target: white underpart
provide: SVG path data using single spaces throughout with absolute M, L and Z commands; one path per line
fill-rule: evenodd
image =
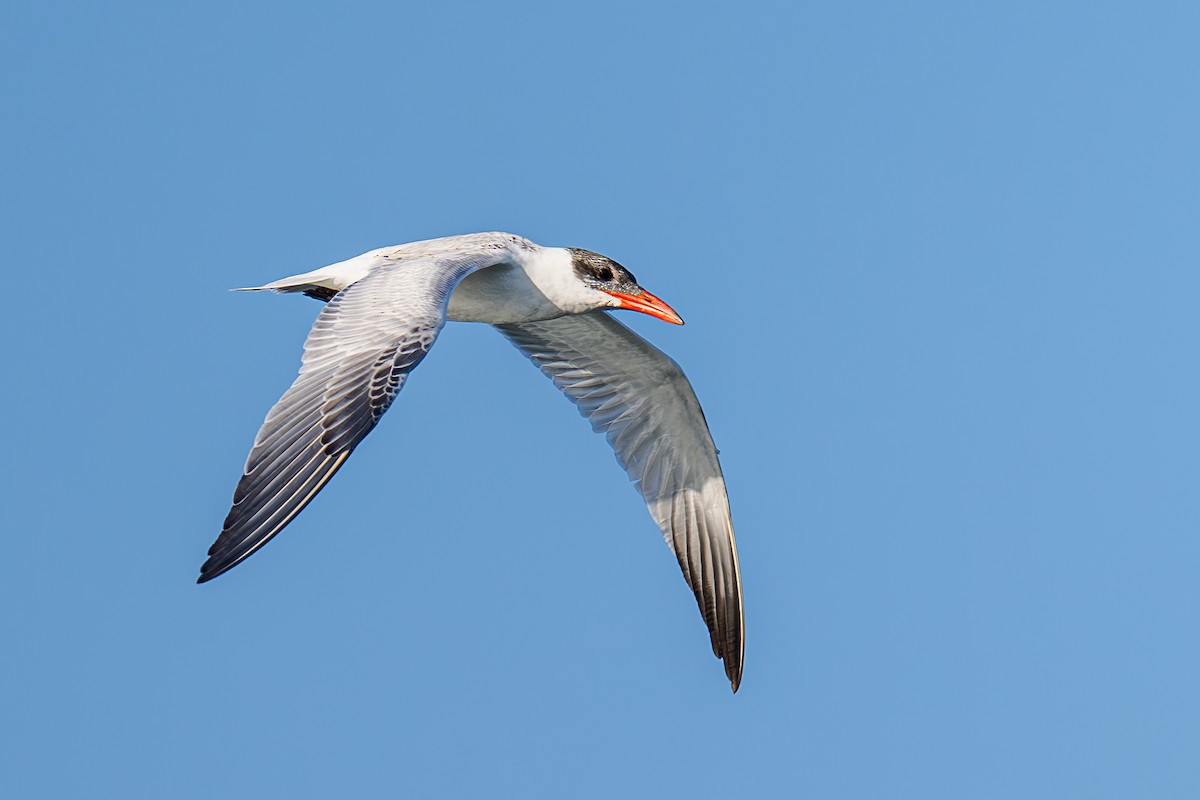
M 404 269 L 409 264 L 430 259 L 478 258 L 487 262 L 486 266 L 465 278 L 451 294 L 446 319 L 495 324 L 528 322 L 619 306 L 617 299 L 584 284 L 575 273 L 570 252 L 564 248 L 543 247 L 511 234 L 491 233 L 434 239 L 372 250 L 350 259 L 265 284 L 236 291 L 272 290 L 279 292 L 300 292 L 316 288 L 341 291 L 378 270 Z
M 307 340 L 298 377 L 267 415 L 248 459 L 229 514 L 201 572 L 202 583 L 242 562 L 290 523 L 331 478 L 382 416 L 413 370 L 431 349 L 446 319 L 492 323 L 548 376 L 608 441 L 674 553 L 709 629 L 713 652 L 723 660 L 734 691 L 741 681 L 744 641 L 741 581 L 728 499 L 715 446 L 693 389 L 677 363 L 601 309 L 619 305 L 617 299 L 584 283 L 576 273 L 569 250 L 542 247 L 514 235 L 486 232 L 384 248 L 256 288 L 297 293 L 320 288 L 338 293 L 321 310 Z M 581 513 L 596 512 L 583 503 Z

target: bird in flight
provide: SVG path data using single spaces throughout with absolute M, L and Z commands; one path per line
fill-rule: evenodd
M 387 410 L 409 375 L 429 351 L 446 320 L 490 323 L 539 368 L 608 440 L 675 555 L 709 629 L 712 647 L 736 693 L 742 676 L 744 648 L 742 587 L 725 483 L 703 412 L 687 378 L 674 361 L 606 312 L 615 309 L 635 310 L 677 325 L 684 322 L 669 305 L 641 287 L 629 271 L 607 257 L 583 249 L 546 247 L 508 233 L 475 233 L 381 248 L 348 260 L 250 289 L 301 293 L 325 302 L 305 343 L 298 378 L 271 409 L 255 439 L 221 533 L 209 550 L 198 583 L 209 581 L 239 564 L 287 526 L 327 483 Z

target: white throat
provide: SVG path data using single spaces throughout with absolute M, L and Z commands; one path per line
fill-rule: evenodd
M 447 312 L 448 320 L 482 322 L 493 324 L 520 323 L 556 318 L 568 314 L 584 313 L 608 305 L 604 294 L 583 284 L 575 272 L 571 253 L 564 248 L 536 247 L 532 249 L 513 253 L 513 264 L 504 264 L 476 272 L 462 281 L 451 296 Z

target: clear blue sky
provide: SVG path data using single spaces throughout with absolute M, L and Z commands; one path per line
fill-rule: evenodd
M 7 282 L 6 475 L 3 529 L 0 791 L 5 797 L 429 797 L 1200 798 L 1200 369 L 1200 57 L 1195 3 L 1010 3 L 737 3 L 722 7 L 632 3 L 7 3 L 0 25 L 2 211 Z M 612 255 L 689 320 L 685 328 L 623 317 L 684 364 L 702 399 L 724 462 L 741 549 L 749 634 L 743 688 L 732 696 L 677 567 L 603 441 L 505 341 L 484 326 L 450 325 L 382 423 L 320 498 L 277 541 L 212 585 L 193 584 L 260 420 L 293 376 L 317 303 L 301 298 L 226 293 L 392 243 L 493 228 Z

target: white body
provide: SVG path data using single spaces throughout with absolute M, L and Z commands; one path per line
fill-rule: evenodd
M 496 232 L 427 240 L 376 249 L 350 259 L 243 291 L 268 290 L 291 292 L 317 287 L 340 291 L 364 278 L 373 271 L 457 256 L 465 251 L 479 251 L 495 262 L 494 266 L 466 275 L 451 293 L 446 316 L 447 320 L 496 324 L 537 321 L 594 310 L 599 299 L 608 307 L 618 307 L 616 303 L 581 285 L 572 273 L 570 252 L 566 248 L 543 247 L 517 235 Z
M 285 527 L 318 493 L 387 410 L 409 374 L 428 353 L 446 319 L 493 324 L 574 402 L 596 431 L 604 433 L 676 557 L 710 631 L 711 644 L 736 692 L 741 678 L 744 646 L 741 581 L 725 483 L 707 424 L 692 388 L 676 363 L 605 312 L 615 307 L 634 308 L 673 322 L 682 322 L 671 308 L 640 287 L 622 266 L 589 251 L 542 247 L 512 234 L 492 233 L 451 237 L 385 248 L 256 288 L 305 293 L 327 300 L 306 342 L 298 377 L 267 415 L 249 456 L 222 531 L 200 573 L 204 583 L 240 563 Z

